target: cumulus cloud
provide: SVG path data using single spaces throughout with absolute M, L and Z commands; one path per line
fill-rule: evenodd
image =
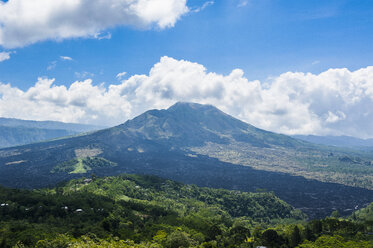
M 10 0 L 6 2 L 0 0 L 0 45 L 4 47 L 20 47 L 40 41 L 51 39 L 58 40 L 81 37 L 104 38 L 110 37 L 110 33 L 102 34 L 106 29 L 122 25 L 143 28 L 155 27 L 162 28 L 173 27 L 180 17 L 189 11 L 186 5 L 186 0 L 52 0 Z
M 94 86 L 91 79 L 75 82 L 68 86 L 57 86 L 52 79 L 39 78 L 34 86 L 25 91 L 19 89 L 8 84 L 0 84 L 0 116 L 43 120 L 48 119 L 73 122 L 93 123 L 104 125 L 116 125 L 151 108 L 165 108 L 173 104 L 177 101 L 187 101 L 212 104 L 226 112 L 236 117 L 263 129 L 289 134 L 320 134 L 349 135 L 361 137 L 373 137 L 373 131 L 371 127 L 373 120 L 373 66 L 354 71 L 346 69 L 331 69 L 319 74 L 288 72 L 263 82 L 257 81 L 249 81 L 242 70 L 236 69 L 226 75 L 210 72 L 201 64 L 166 57 L 162 57 L 160 61 L 152 67 L 148 75 L 135 75 L 123 80 L 118 84 L 113 84 L 106 87 L 102 85 Z
M 10 59 L 10 56 L 11 52 L 0 52 L 0 62 Z

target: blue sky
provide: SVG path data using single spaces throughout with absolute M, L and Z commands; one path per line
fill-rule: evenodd
M 72 122 L 92 123 L 102 125 L 115 125 L 135 116 L 150 108 L 164 108 L 177 101 L 191 101 L 213 104 L 236 117 L 262 128 L 288 134 L 318 134 L 349 135 L 361 137 L 373 137 L 370 127 L 373 121 L 373 15 L 373 0 L 234 0 L 211 1 L 183 0 L 108 0 L 106 5 L 96 0 L 16 0 L 0 1 L 0 81 L 0 116 L 41 120 L 47 119 Z M 119 79 L 117 73 L 127 72 Z
M 352 70 L 371 65 L 373 57 L 373 2 L 368 0 L 356 1 L 336 0 L 332 1 L 316 0 L 249 0 L 245 6 L 242 1 L 228 0 L 224 1 L 216 1 L 198 13 L 189 13 L 182 17 L 173 28 L 140 30 L 126 26 L 105 30 L 111 33 L 111 39 L 92 39 L 78 38 L 59 41 L 43 41 L 27 46 L 9 50 L 17 52 L 11 55 L 11 59 L 0 63 L 0 80 L 25 89 L 31 86 L 39 76 L 56 77 L 56 84 L 70 84 L 79 78 L 79 74 L 87 71 L 95 83 L 115 83 L 117 73 L 125 71 L 130 75 L 147 72 L 163 55 L 201 63 L 210 71 L 226 74 L 235 68 L 243 68 L 248 79 L 264 79 L 269 76 L 275 76 L 287 71 L 297 71 L 318 73 L 329 68 L 347 67 Z M 204 1 L 187 1 L 189 8 L 196 8 L 202 5 Z M 59 56 L 70 56 L 74 61 L 61 61 Z M 55 68 L 46 69 L 56 61 Z

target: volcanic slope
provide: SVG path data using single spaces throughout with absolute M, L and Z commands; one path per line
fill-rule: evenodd
M 31 188 L 49 186 L 73 178 L 95 174 L 102 176 L 123 173 L 151 174 L 201 186 L 218 187 L 248 191 L 265 190 L 273 191 L 281 198 L 305 212 L 311 217 L 328 215 L 335 209 L 346 214 L 373 201 L 373 191 L 356 187 L 350 187 L 342 184 L 361 186 L 371 188 L 371 168 L 369 155 L 336 148 L 315 145 L 286 136 L 262 130 L 232 117 L 212 106 L 192 103 L 177 103 L 166 110 L 151 110 L 121 125 L 86 135 L 0 150 L 0 184 L 10 187 Z

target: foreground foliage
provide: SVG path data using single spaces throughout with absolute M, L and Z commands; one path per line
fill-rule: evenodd
M 337 214 L 322 220 L 305 221 L 306 216 L 278 198 L 271 192 L 249 193 L 219 189 L 202 188 L 192 185 L 186 185 L 152 176 L 122 175 L 117 177 L 95 178 L 73 180 L 55 188 L 31 191 L 0 188 L 0 247 L 36 247 L 41 248 L 54 247 L 58 248 L 71 247 L 161 247 L 173 248 L 182 247 L 255 247 L 261 245 L 269 247 L 300 247 L 304 248 L 323 247 L 373 247 L 370 235 L 373 217 L 373 205 L 356 213 L 349 219 L 340 219 Z
M 249 193 L 219 189 L 200 188 L 193 185 L 186 185 L 150 176 L 123 175 L 116 177 L 97 178 L 73 180 L 56 188 L 30 191 L 24 190 L 13 190 L 2 188 L 0 192 L 0 214 L 1 218 L 0 239 L 3 243 L 3 247 L 8 247 L 20 242 L 24 245 L 30 247 L 47 242 L 60 242 L 60 237 L 57 241 L 53 238 L 59 234 L 65 234 L 64 238 L 72 242 L 86 242 L 87 237 L 79 238 L 84 235 L 92 234 L 95 238 L 90 241 L 98 244 L 112 241 L 102 241 L 114 236 L 122 240 L 132 240 L 137 243 L 144 242 L 151 242 L 161 245 L 173 247 L 196 245 L 216 240 L 226 243 L 244 242 L 249 236 L 249 229 L 260 223 L 266 224 L 273 223 L 298 221 L 305 218 L 304 214 L 294 209 L 271 193 Z M 74 241 L 70 238 L 78 238 Z

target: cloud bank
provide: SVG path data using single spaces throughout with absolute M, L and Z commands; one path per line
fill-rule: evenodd
M 92 123 L 103 125 L 113 125 L 121 123 L 151 108 L 165 108 L 178 101 L 187 101 L 212 104 L 224 111 L 251 124 L 264 129 L 287 134 L 320 134 L 349 135 L 361 137 L 373 137 L 372 125 L 373 121 L 373 66 L 354 71 L 346 69 L 331 69 L 317 75 L 309 73 L 289 72 L 280 75 L 265 82 L 247 80 L 242 70 L 236 69 L 226 76 L 208 71 L 203 65 L 182 60 L 178 60 L 168 57 L 162 57 L 160 61 L 152 67 L 148 75 L 135 75 L 124 80 L 119 84 L 113 84 L 106 87 L 102 85 L 94 85 L 91 79 L 73 82 L 69 87 L 55 85 L 53 79 L 39 78 L 34 86 L 25 91 L 19 89 L 8 84 L 0 84 L 0 116 L 42 120 L 48 119 L 71 122 Z
M 101 33 L 109 28 L 117 26 L 131 26 L 137 28 L 142 28 L 157 27 L 161 29 L 174 26 L 177 21 L 183 15 L 189 11 L 186 5 L 186 0 L 31 0 L 10 0 L 6 2 L 0 0 L 0 45 L 9 48 L 20 47 L 40 41 L 51 39 L 56 40 L 61 40 L 70 38 L 85 37 L 100 38 L 108 36 Z

